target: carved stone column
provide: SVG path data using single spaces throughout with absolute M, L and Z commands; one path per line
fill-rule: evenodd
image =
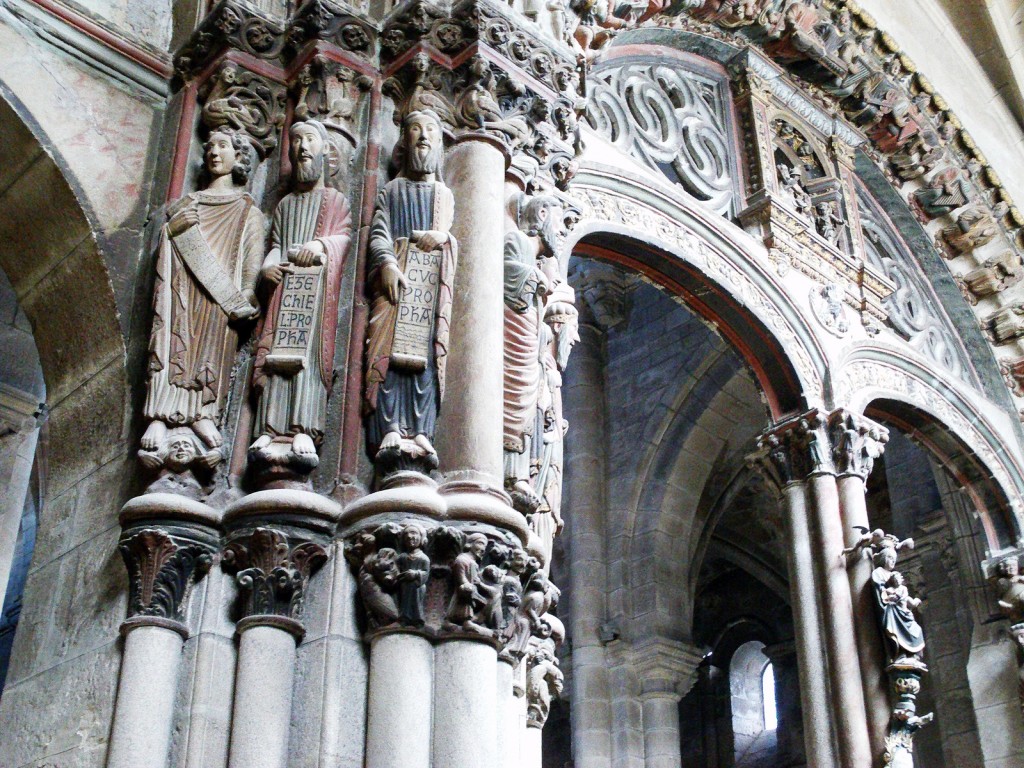
M 164 768 L 167 763 L 183 643 L 190 633 L 185 622 L 186 605 L 194 582 L 208 571 L 219 543 L 217 513 L 202 503 L 170 494 L 149 494 L 130 500 L 121 511 L 120 520 L 123 530 L 119 547 L 129 573 L 129 616 L 121 626 L 124 647 L 107 768 Z
M 698 647 L 661 639 L 655 639 L 635 648 L 632 661 L 641 684 L 642 719 L 644 734 L 645 768 L 679 768 L 681 763 L 679 713 L 678 708 L 679 702 L 697 681 L 697 669 L 703 658 L 703 652 Z
M 574 760 L 577 768 L 600 768 L 608 765 L 612 755 L 612 721 L 608 664 L 599 631 L 606 620 L 606 534 L 604 527 L 606 511 L 605 488 L 606 466 L 605 398 L 604 387 L 604 334 L 585 305 L 581 311 L 580 340 L 573 351 L 572 364 L 567 372 L 565 388 L 566 417 L 572 425 L 567 437 L 566 507 L 575 511 L 565 520 L 570 554 L 570 589 L 569 594 L 572 646 L 572 732 Z
M 305 633 L 301 620 L 303 601 L 309 578 L 328 560 L 328 546 L 341 510 L 337 504 L 323 496 L 299 490 L 267 490 L 248 495 L 228 508 L 225 514 L 228 543 L 223 554 L 224 569 L 235 574 L 239 589 L 241 619 L 237 622 L 239 644 L 229 760 L 229 768 L 284 768 L 288 762 L 288 743 L 297 645 Z
M 449 383 L 445 402 L 444 429 L 438 445 L 442 470 L 456 477 L 474 479 L 502 488 L 503 334 L 503 256 L 505 171 L 507 155 L 500 140 L 489 134 L 473 133 L 466 135 L 451 151 L 446 162 L 446 179 L 455 198 L 455 218 L 451 233 L 459 242 L 459 268 L 456 280 L 458 287 L 452 309 L 452 338 L 458 341 L 452 345 L 447 375 Z
M 818 599 L 820 592 L 815 566 L 808 506 L 807 475 L 810 465 L 806 448 L 806 428 L 800 419 L 783 425 L 762 438 L 758 466 L 770 481 L 781 489 L 786 539 L 788 543 L 787 560 L 800 680 L 800 692 L 806 755 L 809 765 L 826 767 L 838 765 L 838 753 L 835 747 L 826 673 L 827 658 L 822 630 L 821 606 Z
M 782 766 L 802 766 L 806 764 L 800 715 L 800 685 L 795 642 L 789 641 L 766 647 L 764 653 L 771 661 L 775 683 L 775 698 L 777 718 L 777 736 L 778 764 Z
M 820 590 L 822 625 L 829 662 L 828 666 L 831 685 L 831 707 L 834 713 L 841 763 L 844 768 L 870 768 L 873 762 L 868 738 L 867 721 L 853 615 L 851 595 L 845 567 L 843 526 L 839 506 L 839 496 L 825 421 L 815 414 L 809 418 L 810 428 L 805 431 L 811 467 L 808 483 L 813 554 Z
M 840 511 L 846 548 L 854 548 L 869 525 L 865 496 L 865 486 L 876 458 L 881 455 L 889 435 L 886 428 L 863 417 L 838 409 L 831 416 L 829 425 L 837 474 Z M 862 679 L 871 751 L 874 756 L 883 753 L 889 720 L 889 710 L 883 649 L 878 641 L 878 627 L 875 615 L 875 599 L 869 584 L 872 568 L 870 559 L 858 556 L 847 558 L 847 573 L 851 595 L 858 655 Z

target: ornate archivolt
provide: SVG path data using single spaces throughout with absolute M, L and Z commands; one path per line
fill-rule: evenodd
M 942 380 L 926 361 L 914 361 L 905 348 L 875 342 L 870 345 L 862 345 L 848 354 L 831 378 L 834 402 L 860 413 L 875 400 L 890 399 L 905 403 L 928 413 L 966 445 L 999 485 L 1016 517 L 1019 533 L 1021 515 L 1024 511 L 1024 469 L 1019 458 L 1003 446 L 1015 444 L 1006 417 L 989 403 L 987 414 L 975 404 L 977 396 L 963 391 L 960 384 Z M 994 541 L 990 537 L 989 545 L 994 549 L 1014 543 Z
M 584 168 L 574 183 L 574 192 L 581 205 L 581 219 L 575 227 L 567 250 L 588 234 L 605 231 L 618 232 L 657 246 L 699 270 L 721 286 L 767 328 L 784 348 L 800 378 L 800 384 L 807 399 L 813 401 L 823 399 L 823 372 L 828 368 L 823 351 L 813 338 L 813 334 L 784 291 L 768 271 L 749 255 L 751 244 L 739 245 L 722 233 L 710 229 L 668 191 L 655 191 L 650 185 L 641 189 L 620 177 L 615 178 Z

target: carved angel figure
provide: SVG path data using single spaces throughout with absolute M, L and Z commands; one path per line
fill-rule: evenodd
M 986 325 L 990 335 L 995 343 L 1000 344 L 1007 343 L 1024 336 L 1024 304 L 1019 303 L 1004 307 L 988 318 Z
M 963 283 L 968 292 L 976 299 L 980 299 L 996 294 L 1021 281 L 1024 276 L 1024 264 L 1019 256 L 1012 251 L 1007 251 L 999 256 L 989 259 L 980 267 L 965 274 L 963 278 Z
M 208 449 L 218 449 L 223 442 L 219 424 L 239 341 L 238 323 L 256 316 L 255 290 L 263 248 L 263 216 L 244 189 L 251 167 L 251 147 L 245 134 L 225 128 L 213 131 L 205 145 L 205 168 L 209 181 L 205 190 L 187 195 L 171 207 L 167 224 L 162 229 L 154 292 L 154 317 L 149 349 L 149 380 L 144 415 L 150 421 L 141 442 L 142 450 L 150 455 L 164 450 L 169 428 L 189 427 Z
M 1006 215 L 1009 206 L 1004 202 L 999 202 L 991 211 L 981 205 L 971 206 L 958 215 L 956 225 L 943 230 L 942 237 L 956 253 L 968 253 L 991 242 L 1000 232 L 999 220 Z
M 970 192 L 970 185 L 960 168 L 948 168 L 935 174 L 928 183 L 926 187 L 915 192 L 912 197 L 914 203 L 928 220 L 947 214 L 969 202 Z

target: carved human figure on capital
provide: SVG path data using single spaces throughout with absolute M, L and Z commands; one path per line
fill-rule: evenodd
M 998 563 L 994 577 L 999 594 L 997 605 L 1014 626 L 1024 623 L 1024 577 L 1020 573 L 1019 559 L 1014 556 L 1005 558 Z
M 154 317 L 149 349 L 149 380 L 144 415 L 150 421 L 141 441 L 140 458 L 150 466 L 163 466 L 173 473 L 194 462 L 178 458 L 169 463 L 165 459 L 182 451 L 167 451 L 169 439 L 188 442 L 190 430 L 197 439 L 193 448 L 207 466 L 218 462 L 223 441 L 219 426 L 239 343 L 240 324 L 258 314 L 255 291 L 263 248 L 264 218 L 245 189 L 254 155 L 246 134 L 225 128 L 213 131 L 204 146 L 205 189 L 185 196 L 171 206 L 167 224 L 162 228 L 153 299 Z
M 372 296 L 368 331 L 365 406 L 368 446 L 380 475 L 399 469 L 429 470 L 438 466 L 438 457 L 433 445 L 437 416 L 444 394 L 451 308 L 457 259 L 457 243 L 450 233 L 454 211 L 454 197 L 440 177 L 443 152 L 443 131 L 440 119 L 431 111 L 413 111 L 404 118 L 396 154 L 399 175 L 385 186 L 377 198 L 370 234 L 368 282 Z
M 349 205 L 343 194 L 325 185 L 331 144 L 326 128 L 316 120 L 294 122 L 289 131 L 293 191 L 281 199 L 274 213 L 270 249 L 263 262 L 261 275 L 270 292 L 266 316 L 259 336 L 252 383 L 257 402 L 250 458 L 260 462 L 289 465 L 305 471 L 318 465 L 317 448 L 324 435 L 328 398 L 334 378 L 333 362 L 342 266 L 350 243 L 352 225 Z

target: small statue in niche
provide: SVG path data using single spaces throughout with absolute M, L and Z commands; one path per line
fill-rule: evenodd
M 280 200 L 273 218 L 270 250 L 262 264 L 262 280 L 273 289 L 258 344 L 253 376 L 253 390 L 257 400 L 251 458 L 271 464 L 285 464 L 304 472 L 318 465 L 317 449 L 324 435 L 327 403 L 334 377 L 333 363 L 342 267 L 349 245 L 352 228 L 350 207 L 343 194 L 325 185 L 330 143 L 326 127 L 313 119 L 294 123 L 289 130 L 293 191 Z
M 956 255 L 968 253 L 987 244 L 1001 233 L 999 222 L 1008 212 L 1008 205 L 1004 202 L 998 202 L 991 211 L 986 206 L 978 205 L 969 207 L 959 214 L 955 226 L 946 228 L 942 232 L 942 238 Z
M 213 131 L 204 146 L 205 170 L 209 180 L 204 190 L 187 195 L 170 207 L 168 223 L 162 229 L 154 292 L 154 317 L 149 349 L 149 379 L 144 415 L 150 421 L 141 441 L 141 458 L 150 466 L 177 452 L 167 450 L 171 430 L 180 443 L 180 428 L 190 429 L 203 445 L 203 462 L 211 463 L 210 451 L 218 451 L 224 442 L 219 426 L 239 341 L 238 323 L 258 315 L 255 292 L 263 248 L 264 218 L 244 188 L 252 167 L 253 151 L 246 134 L 224 128 Z
M 408 113 L 402 124 L 402 136 L 396 151 L 400 175 L 386 185 L 377 198 L 370 234 L 368 282 L 373 292 L 368 331 L 365 406 L 369 450 L 381 475 L 406 466 L 424 471 L 438 467 L 438 457 L 432 443 L 440 403 L 443 399 L 448 348 L 450 316 L 457 259 L 457 244 L 450 234 L 455 202 L 450 189 L 440 180 L 443 130 L 439 118 L 430 111 Z
M 503 438 L 505 485 L 513 500 L 513 506 L 525 515 L 532 514 L 542 501 L 530 481 L 534 440 L 542 440 L 542 429 L 538 430 L 537 407 L 542 388 L 544 371 L 541 362 L 541 325 L 543 320 L 544 298 L 552 288 L 550 281 L 538 264 L 539 258 L 552 259 L 558 256 L 564 236 L 563 212 L 561 202 L 553 196 L 540 195 L 529 198 L 520 197 L 515 200 L 518 229 L 506 233 L 504 252 L 504 398 Z
M 841 228 L 845 223 L 843 218 L 837 213 L 835 202 L 828 201 L 828 202 L 819 203 L 816 207 L 815 225 L 818 232 L 825 240 L 834 245 L 838 243 L 839 237 L 841 232 Z
M 455 557 L 450 566 L 452 594 L 443 628 L 450 631 L 464 632 L 493 637 L 496 617 L 491 613 L 496 604 L 500 617 L 500 586 L 488 584 L 483 580 L 480 567 L 488 545 L 487 537 L 481 533 L 470 533 L 465 538 L 462 552 Z
M 1024 577 L 1019 574 L 1019 559 L 1015 556 L 1005 558 L 998 563 L 995 575 L 996 584 L 1000 595 L 997 605 L 1014 626 L 1024 622 Z
M 811 197 L 804 186 L 798 173 L 794 172 L 787 164 L 779 163 L 777 168 L 780 184 L 793 200 L 795 210 L 800 216 L 811 217 L 814 207 Z
M 422 548 L 426 540 L 426 532 L 422 526 L 413 523 L 404 527 L 401 533 L 401 552 L 397 557 L 398 582 L 397 588 L 401 624 L 418 627 L 423 626 L 425 622 L 425 605 L 427 585 L 430 573 L 430 560 Z

